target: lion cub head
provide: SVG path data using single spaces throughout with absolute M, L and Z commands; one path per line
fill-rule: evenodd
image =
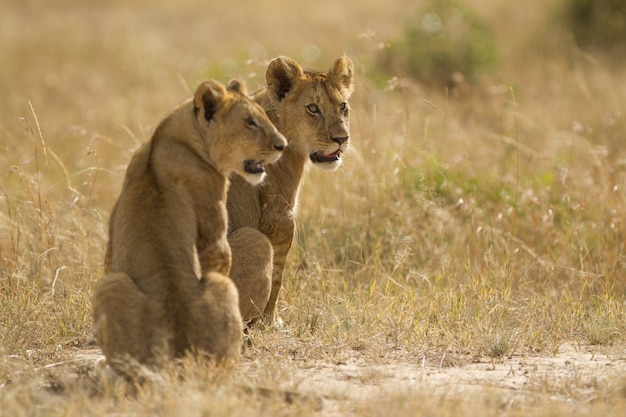
M 193 98 L 195 115 L 199 128 L 205 138 L 213 138 L 209 142 L 209 152 L 210 158 L 217 170 L 225 175 L 234 172 L 240 175 L 252 184 L 257 184 L 263 181 L 265 174 L 265 165 L 277 160 L 287 145 L 287 141 L 271 122 L 262 107 L 255 103 L 247 97 L 244 86 L 237 81 L 231 81 L 226 88 L 217 81 L 212 80 L 201 83 L 196 90 Z
M 291 150 L 311 160 L 315 166 L 328 170 L 335 170 L 341 163 L 341 155 L 349 147 L 349 106 L 348 102 L 353 90 L 353 64 L 349 57 L 343 56 L 336 60 L 332 68 L 327 72 L 303 70 L 297 62 L 288 57 L 278 57 L 271 61 L 266 71 L 266 79 L 270 106 L 264 106 L 280 130 L 288 139 Z

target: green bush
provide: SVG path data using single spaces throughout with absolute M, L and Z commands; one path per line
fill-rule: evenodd
M 385 72 L 412 77 L 427 84 L 446 85 L 461 78 L 471 82 L 481 74 L 491 69 L 496 61 L 496 49 L 492 34 L 483 21 L 468 7 L 457 0 L 431 0 L 405 23 L 402 37 L 389 45 L 381 54 L 380 65 Z
M 562 23 L 567 30 L 571 31 L 577 43 L 581 48 L 599 50 L 604 50 L 611 53 L 618 52 L 624 55 L 626 44 L 626 0 L 563 0 L 562 6 Z

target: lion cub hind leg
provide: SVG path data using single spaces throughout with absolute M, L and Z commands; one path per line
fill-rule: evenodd
M 111 273 L 104 276 L 97 284 L 94 291 L 93 307 L 96 337 L 108 362 L 114 369 L 123 370 L 125 361 L 130 358 L 144 364 L 153 364 L 158 359 L 157 355 L 168 353 L 168 341 L 171 337 L 163 324 L 164 318 L 164 312 L 161 304 L 150 299 L 143 293 L 139 289 L 128 275 L 123 273 Z
M 186 334 L 191 348 L 214 357 L 217 362 L 238 362 L 243 342 L 243 332 L 241 315 L 239 310 L 238 295 L 237 289 L 232 281 L 227 277 L 217 272 L 209 272 L 204 275 L 200 283 L 201 296 L 196 298 L 190 306 L 191 318 L 186 324 Z
M 236 230 L 229 235 L 228 239 L 232 254 L 232 264 L 230 272 L 230 276 L 239 291 L 239 304 L 243 322 L 252 324 L 261 316 L 265 309 L 270 296 L 272 277 L 273 253 L 272 245 L 266 235 L 254 228 L 243 227 Z

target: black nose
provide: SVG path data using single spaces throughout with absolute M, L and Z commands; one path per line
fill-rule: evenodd
M 346 137 L 331 137 L 331 140 L 339 144 L 340 145 L 346 142 L 349 138 L 349 136 L 344 136 Z
M 275 145 L 274 148 L 279 151 L 283 151 L 286 147 L 285 145 L 281 144 L 277 145 Z

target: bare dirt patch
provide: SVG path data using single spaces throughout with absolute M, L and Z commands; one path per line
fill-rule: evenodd
M 299 370 L 304 379 L 300 386 L 302 390 L 314 392 L 323 396 L 328 410 L 336 406 L 335 402 L 346 401 L 356 403 L 374 398 L 412 392 L 427 391 L 434 395 L 469 394 L 483 392 L 487 389 L 498 392 L 503 403 L 523 402 L 527 396 L 546 395 L 557 401 L 572 401 L 567 391 L 576 389 L 577 398 L 582 394 L 579 390 L 587 391 L 586 400 L 592 400 L 598 387 L 607 381 L 626 377 L 626 361 L 624 357 L 626 350 L 621 349 L 621 353 L 616 349 L 615 356 L 566 344 L 561 346 L 558 353 L 552 356 L 539 355 L 527 356 L 514 355 L 497 361 L 484 358 L 463 364 L 448 365 L 438 364 L 423 358 L 412 363 L 398 363 L 372 364 L 359 358 L 339 364 L 320 363 L 312 368 Z
M 280 391 L 299 394 L 304 398 L 315 398 L 319 404 L 315 406 L 321 416 L 355 415 L 367 405 L 383 402 L 391 398 L 409 398 L 421 395 L 442 399 L 459 398 L 493 398 L 499 408 L 507 409 L 530 403 L 556 403 L 579 408 L 612 395 L 626 398 L 626 347 L 595 348 L 563 344 L 556 354 L 513 355 L 495 360 L 488 358 L 423 357 L 374 360 L 358 352 L 346 360 L 284 360 L 282 375 L 290 375 L 287 380 L 267 381 Z M 92 381 L 94 377 L 93 365 L 101 356 L 99 349 L 69 351 L 63 360 L 45 365 L 40 369 L 45 372 L 47 381 L 61 381 L 65 384 L 87 376 Z M 263 367 L 246 359 L 240 366 L 248 375 L 260 372 Z

